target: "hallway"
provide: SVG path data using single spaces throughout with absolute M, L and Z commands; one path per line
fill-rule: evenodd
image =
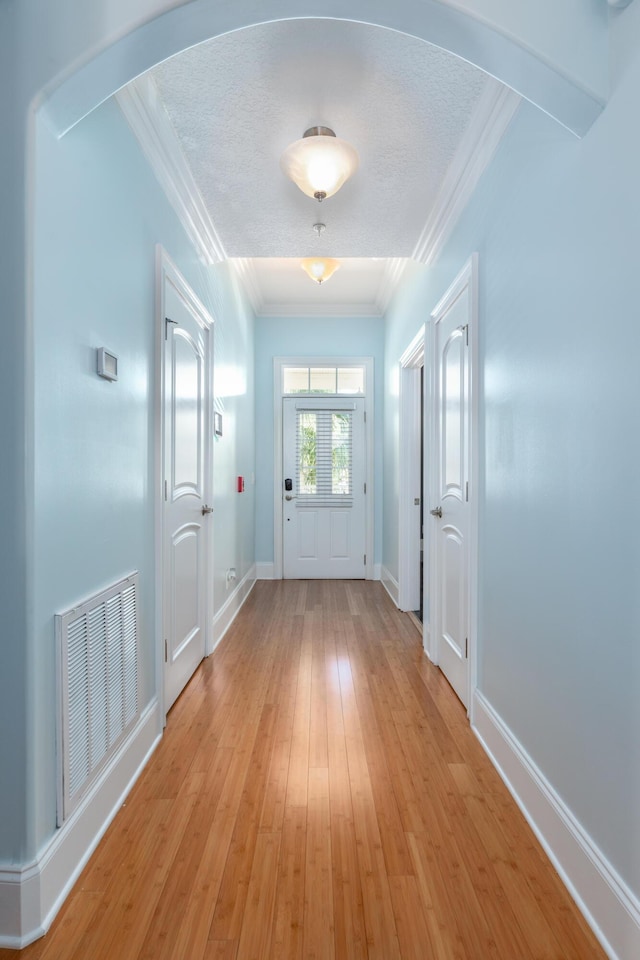
M 379 583 L 360 581 L 259 581 L 222 644 L 202 665 L 169 715 L 166 734 L 46 937 L 22 951 L 3 951 L 6 960 L 201 960 L 253 958 L 412 958 L 446 960 L 594 960 L 604 955 L 475 738 L 460 705 L 440 672 L 426 661 L 415 626 L 395 608 Z

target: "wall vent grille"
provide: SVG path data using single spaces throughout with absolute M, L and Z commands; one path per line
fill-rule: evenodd
M 59 750 L 58 825 L 62 824 L 81 801 L 139 716 L 139 691 L 138 572 L 55 618 L 58 664 L 58 732 Z

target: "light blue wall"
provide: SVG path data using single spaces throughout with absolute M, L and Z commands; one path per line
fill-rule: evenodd
M 162 244 L 215 319 L 214 335 L 216 400 L 225 417 L 225 436 L 215 445 L 214 592 L 216 610 L 225 602 L 225 569 L 235 565 L 240 579 L 254 562 L 254 515 L 252 491 L 243 494 L 241 510 L 233 483 L 237 473 L 253 471 L 253 318 L 236 288 L 227 266 L 205 268 L 197 259 L 116 104 L 110 100 L 61 140 L 54 139 L 44 125 L 38 126 L 34 306 L 35 383 L 34 664 L 34 705 L 29 795 L 36 798 L 31 856 L 53 831 L 55 823 L 55 750 L 54 615 L 138 568 L 141 576 L 142 706 L 155 694 L 155 557 L 154 434 L 157 415 L 154 400 L 155 308 L 155 244 Z M 120 379 L 112 384 L 96 376 L 96 347 L 104 346 L 118 354 Z
M 63 77 L 68 80 L 56 107 L 75 117 L 85 103 L 90 107 L 143 69 L 146 56 L 148 64 L 179 49 L 181 35 L 164 22 L 153 23 L 153 17 L 168 6 L 164 0 L 62 0 L 54 5 L 48 0 L 2 0 L 0 7 L 0 106 L 3 135 L 0 139 L 0 207 L 3 216 L 0 237 L 0 287 L 3 293 L 3 348 L 0 352 L 0 405 L 2 409 L 0 476 L 4 495 L 2 508 L 2 575 L 0 579 L 0 606 L 3 611 L 3 659 L 0 674 L 0 727 L 12 735 L 0 737 L 0 794 L 3 798 L 0 822 L 0 860 L 25 862 L 35 843 L 32 824 L 33 783 L 27 784 L 26 768 L 33 739 L 32 705 L 39 689 L 38 664 L 41 653 L 34 641 L 33 618 L 32 429 L 32 323 L 30 302 L 32 290 L 31 247 L 33 109 L 56 90 Z M 571 48 L 589 55 L 602 30 L 601 3 L 579 4 L 574 0 L 564 0 L 561 17 L 569 10 L 579 18 L 578 26 L 573 21 L 555 67 L 561 71 L 567 56 L 570 62 L 564 71 L 575 76 L 583 70 Z M 209 30 L 225 30 L 235 15 L 242 22 L 241 5 L 210 0 Z M 487 0 L 479 10 L 505 34 L 513 27 L 513 4 Z M 545 0 L 544 12 L 538 1 L 525 4 L 534 9 L 537 25 L 557 16 L 558 0 Z M 537 46 L 528 30 L 532 15 L 526 14 L 517 29 L 524 49 Z M 591 65 L 582 78 L 588 87 L 597 88 L 601 64 L 588 60 Z M 309 2 L 297 12 L 326 15 L 326 5 Z M 364 10 L 365 0 L 350 7 L 343 5 L 338 15 L 352 16 L 355 10 Z M 276 14 L 278 2 L 263 6 L 265 18 Z M 184 3 L 184 31 L 195 5 Z M 402 22 L 410 21 L 415 7 L 407 2 Z M 145 24 L 148 32 L 133 38 L 129 36 L 139 24 Z M 76 74 L 79 65 L 88 63 L 93 76 Z M 248 23 L 255 7 L 247 2 L 244 13 Z M 492 13 L 508 11 L 509 22 Z M 541 43 L 551 43 L 548 32 Z M 396 10 L 387 4 L 390 18 Z M 547 47 L 542 56 L 555 53 Z M 103 60 L 90 62 L 101 53 Z
M 640 894 L 640 555 L 637 532 L 640 527 L 640 450 L 637 440 L 640 417 L 637 261 L 640 244 L 640 132 L 636 121 L 640 87 L 640 22 L 636 22 L 634 61 L 619 65 L 619 82 L 603 115 L 581 142 L 525 103 L 434 270 L 417 269 L 389 313 L 386 343 L 387 380 L 392 386 L 398 357 L 414 332 L 417 316 L 424 320 L 471 253 L 479 251 L 481 373 L 485 384 L 481 405 L 479 685 L 480 689 L 634 893 Z M 392 527 L 397 511 L 397 399 L 393 387 L 386 398 L 385 477 L 385 564 L 397 573 L 397 546 Z
M 274 467 L 274 400 L 273 363 L 274 357 L 361 357 L 370 356 L 374 358 L 374 415 L 375 419 L 374 484 L 374 563 L 380 563 L 382 553 L 382 434 L 383 416 L 383 358 L 384 326 L 381 318 L 259 318 L 256 322 L 256 556 L 257 562 L 272 563 L 274 559 L 274 491 L 273 487 Z

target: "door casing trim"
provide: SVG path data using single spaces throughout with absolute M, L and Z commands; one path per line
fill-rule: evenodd
M 435 450 L 436 438 L 437 400 L 435 394 L 436 376 L 434 366 L 436 362 L 435 342 L 436 324 L 453 302 L 468 288 L 469 292 L 469 419 L 469 538 L 468 563 L 468 650 L 468 700 L 467 713 L 472 725 L 474 721 L 475 692 L 477 687 L 478 639 L 478 522 L 479 504 L 482 492 L 479 488 L 480 473 L 479 460 L 479 400 L 482 388 L 480 380 L 478 322 L 478 254 L 474 252 L 431 312 L 428 333 L 429 377 L 426 427 L 430 466 L 425 473 L 425 508 L 429 510 L 437 489 Z M 431 532 L 433 524 L 429 524 L 429 568 L 430 620 L 433 625 L 426 653 L 434 663 L 438 664 L 438 645 L 437 630 L 438 618 L 436 589 L 437 577 L 435 539 Z
M 294 356 L 292 357 L 274 357 L 274 544 L 273 579 L 283 579 L 283 537 L 282 526 L 283 518 L 282 495 L 283 478 L 282 457 L 283 430 L 282 391 L 282 371 L 285 366 L 323 365 L 344 367 L 353 366 L 361 366 L 365 368 L 365 386 L 364 405 L 366 417 L 365 430 L 366 457 L 365 480 L 367 490 L 365 507 L 366 549 L 365 579 L 374 579 L 374 500 L 375 496 L 374 475 L 374 357 L 306 356 Z
M 401 357 L 399 375 L 400 389 L 399 442 L 401 470 L 399 480 L 398 553 L 398 607 L 405 612 L 417 609 L 416 602 L 419 597 L 419 536 L 416 532 L 418 525 L 416 506 L 413 502 L 417 492 L 423 501 L 424 492 L 420 484 L 420 456 L 416 442 L 420 434 L 420 372 L 425 362 L 425 326 L 424 323 Z
M 154 445 L 155 450 L 154 465 L 155 487 L 155 575 L 156 659 L 155 668 L 156 688 L 163 725 L 167 725 L 164 692 L 164 547 L 164 498 L 163 494 L 165 417 L 164 375 L 165 351 L 165 282 L 170 282 L 209 331 L 207 360 L 209 373 L 208 391 L 209 423 L 213 424 L 213 410 L 214 388 L 213 380 L 214 362 L 214 319 L 193 291 L 169 255 L 161 245 L 156 245 L 155 376 L 155 407 L 156 411 Z M 210 573 L 213 568 L 213 524 L 209 523 L 207 531 L 205 570 L 205 657 L 213 651 L 214 600 Z M 214 447 L 209 437 L 208 444 L 209 455 L 205 455 L 205 470 L 204 487 L 207 501 L 212 502 L 213 484 L 213 465 Z

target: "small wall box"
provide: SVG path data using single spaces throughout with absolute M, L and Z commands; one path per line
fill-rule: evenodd
M 118 378 L 118 357 L 103 347 L 97 349 L 97 371 L 99 376 L 111 381 L 116 381 Z

